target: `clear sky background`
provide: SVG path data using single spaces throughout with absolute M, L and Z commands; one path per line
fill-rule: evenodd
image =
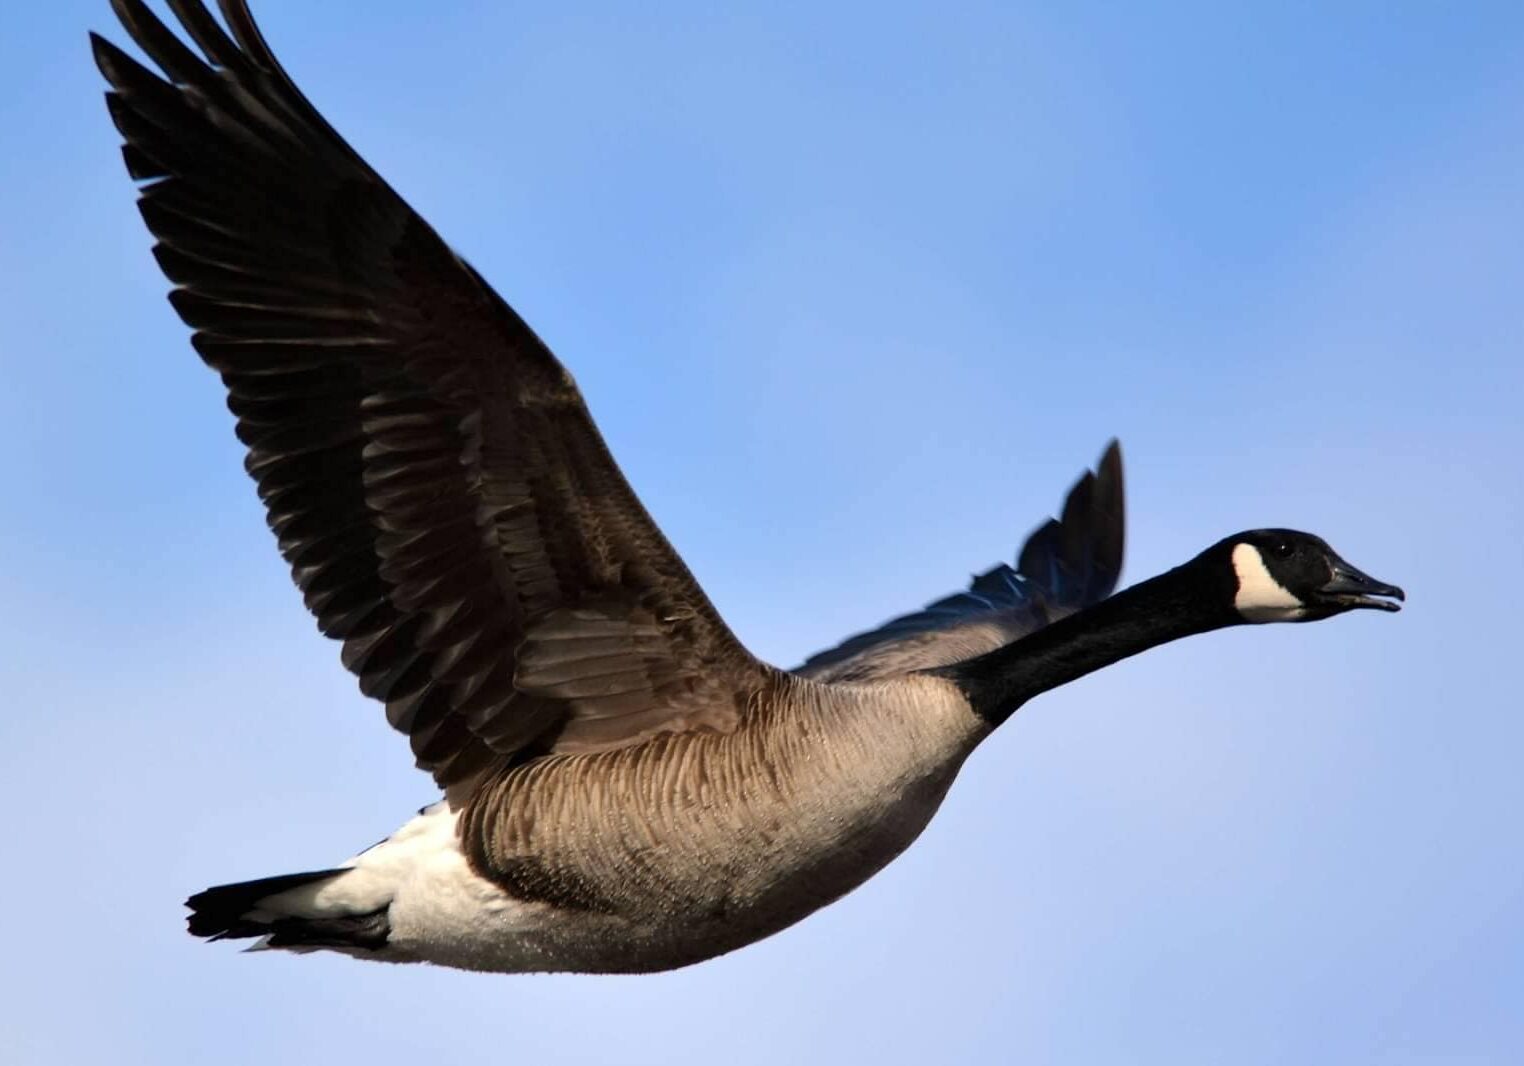
M 973 757 L 922 841 L 859 892 L 767 942 L 682 972 L 641 978 L 490 976 L 238 951 L 185 936 L 180 900 L 209 883 L 327 865 L 386 833 L 435 793 L 307 619 L 265 527 L 215 378 L 195 359 L 151 259 L 85 44 L 89 27 L 123 41 L 104 0 L 58 0 L 7 7 L 0 58 L 0 791 L 6 813 L 0 862 L 0 1060 L 9 1063 L 1168 1063 L 1524 1063 L 1524 699 L 1518 691 L 1524 500 L 1524 7 L 1516 3 L 1066 4 L 615 4 L 263 0 L 256 9 L 278 54 L 333 124 L 519 309 L 571 367 L 627 474 L 743 641 L 781 665 L 951 589 L 1014 549 L 1115 433 L 1129 462 L 1129 582 L 1175 564 L 1230 531 L 1271 523 L 1307 528 L 1411 596 L 1406 612 L 1213 634 L 1154 651 L 1035 701 Z

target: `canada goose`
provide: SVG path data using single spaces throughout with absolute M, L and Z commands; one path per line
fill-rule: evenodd
M 230 36 L 197 0 L 169 0 L 199 57 L 137 0 L 112 0 L 119 20 L 168 81 L 92 34 L 110 108 L 176 310 L 195 330 L 194 347 L 222 377 L 272 529 L 321 628 L 445 794 L 387 840 L 332 868 L 212 888 L 191 898 L 190 932 L 209 938 L 258 938 L 257 946 L 500 971 L 650 972 L 705 960 L 780 930 L 862 883 L 919 835 L 971 750 L 1029 698 L 1132 654 L 1187 635 L 1247 622 L 1312 621 L 1359 608 L 1394 609 L 1403 592 L 1359 573 L 1315 536 L 1263 529 L 1225 538 L 1183 565 L 1112 596 L 1123 553 L 1123 471 L 1115 444 L 1022 550 L 1017 568 L 996 567 L 963 592 L 784 672 L 755 659 L 731 633 L 619 473 L 567 373 L 525 323 L 340 139 L 279 68 L 242 0 L 220 2 Z

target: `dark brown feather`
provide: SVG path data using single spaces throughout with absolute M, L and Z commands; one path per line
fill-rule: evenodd
M 177 312 L 194 330 L 194 347 L 221 376 L 280 549 L 323 633 L 344 641 L 343 662 L 411 740 L 418 763 L 448 787 L 529 753 L 622 747 L 667 730 L 735 729 L 749 698 L 770 675 L 734 638 L 620 475 L 567 372 L 525 324 L 334 132 L 279 68 L 242 0 L 220 4 L 230 34 L 195 0 L 169 3 L 200 56 L 137 0 L 112 0 L 117 16 L 168 81 L 92 34 L 130 175 L 143 182 L 140 205 Z

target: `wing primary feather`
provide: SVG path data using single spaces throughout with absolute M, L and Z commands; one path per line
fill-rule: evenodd
M 344 643 L 341 659 L 411 741 L 418 762 L 449 789 L 464 783 L 460 776 L 558 750 L 636 743 L 660 731 L 734 728 L 750 698 L 775 676 L 736 641 L 622 478 L 566 371 L 529 328 L 335 132 L 282 70 L 243 0 L 220 0 L 221 21 L 199 0 L 167 0 L 185 40 L 139 0 L 112 0 L 113 11 L 156 71 L 95 34 L 90 38 L 129 175 L 139 181 L 139 211 L 156 240 L 153 253 L 173 288 L 169 298 L 204 362 L 221 375 L 270 526 L 320 631 Z M 516 688 L 521 655 L 534 647 L 548 649 L 541 691 Z
M 796 672 L 817 680 L 866 680 L 953 663 L 994 649 L 1110 594 L 1120 574 L 1124 534 L 1122 466 L 1119 442 L 1111 440 L 1094 472 L 1085 471 L 1066 495 L 1060 518 L 1047 520 L 1024 541 L 1015 568 L 1003 563 L 975 576 L 967 588 L 849 639 L 808 659 Z

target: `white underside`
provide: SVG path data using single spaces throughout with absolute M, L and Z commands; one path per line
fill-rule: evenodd
M 264 898 L 249 917 L 265 920 L 281 917 L 311 918 L 367 914 L 386 908 L 391 933 L 384 948 L 350 952 L 383 961 L 407 962 L 426 961 L 457 967 L 511 972 L 552 968 L 535 944 L 556 920 L 551 908 L 514 899 L 471 870 L 461 850 L 456 829 L 459 814 L 442 801 L 424 809 L 390 837 L 340 865 L 351 872 Z M 269 946 L 261 940 L 255 950 Z

